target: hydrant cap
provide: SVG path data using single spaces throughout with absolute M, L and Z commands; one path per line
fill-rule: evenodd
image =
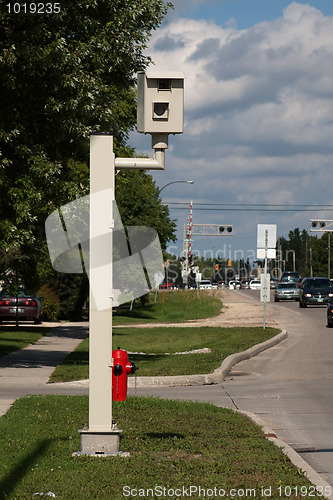
M 119 363 L 123 364 L 124 366 L 129 361 L 127 351 L 121 349 L 117 349 L 112 352 L 112 356 L 114 360 L 114 364 Z
M 132 372 L 132 363 L 128 362 L 127 362 L 125 366 L 125 370 L 127 374 L 133 373 Z

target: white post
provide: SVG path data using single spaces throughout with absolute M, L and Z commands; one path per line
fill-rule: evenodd
M 265 256 L 264 267 L 265 279 L 267 275 L 267 260 L 268 242 L 268 231 L 266 228 L 265 233 Z M 266 326 L 266 299 L 264 302 L 264 312 L 263 327 L 265 330 Z
M 115 165 L 113 149 L 113 136 L 108 134 L 91 135 L 90 142 L 90 256 L 89 279 L 90 284 L 89 371 L 89 428 L 81 431 L 81 453 L 94 455 L 99 454 L 113 454 L 119 452 L 119 430 L 112 424 L 112 295 L 113 291 L 112 280 L 112 237 Z M 102 290 L 103 298 L 102 303 L 99 295 Z

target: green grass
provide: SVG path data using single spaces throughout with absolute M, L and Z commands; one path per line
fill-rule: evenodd
M 144 306 L 139 305 L 137 300 L 133 309 L 131 312 L 128 304 L 117 310 L 113 315 L 113 321 L 114 325 L 129 323 L 158 322 L 180 322 L 210 317 L 218 315 L 221 311 L 222 305 L 220 298 L 220 292 L 216 291 L 201 291 L 198 301 L 197 291 L 187 290 L 165 291 L 163 300 L 163 292 L 152 292 L 149 296 L 149 303 Z
M 0 420 L 0 497 L 9 500 L 40 498 L 41 494 L 52 492 L 58 500 L 96 499 L 101 500 L 122 500 L 127 497 L 158 498 L 145 493 L 149 487 L 152 491 L 166 491 L 164 498 L 178 498 L 171 493 L 177 489 L 194 487 L 215 490 L 243 490 L 236 498 L 250 497 L 249 489 L 255 489 L 257 498 L 264 498 L 261 494 L 262 488 L 272 488 L 270 498 L 276 500 L 283 498 L 278 488 L 290 487 L 294 491 L 304 491 L 312 485 L 281 451 L 264 437 L 260 428 L 252 423 L 248 418 L 229 410 L 202 403 L 171 401 L 149 398 L 130 398 L 125 402 L 114 404 L 113 414 L 122 430 L 120 448 L 131 453 L 129 457 L 106 457 L 72 456 L 72 452 L 79 451 L 79 430 L 88 420 L 88 398 L 83 396 L 31 396 L 19 399 Z M 292 499 L 300 498 L 299 494 L 287 496 Z M 211 494 L 204 498 L 220 498 Z M 198 494 L 192 493 L 192 498 L 199 498 Z M 311 498 L 305 494 L 302 498 Z M 249 492 L 245 497 L 244 490 Z
M 49 328 L 40 327 L 18 326 L 20 327 L 12 326 L 14 327 L 0 326 L 0 357 L 6 355 L 10 353 L 24 348 L 36 342 L 44 335 L 48 332 Z
M 206 373 L 210 373 L 221 365 L 222 361 L 230 354 L 243 351 L 276 335 L 280 330 L 270 328 L 252 327 L 248 328 L 240 327 L 229 328 L 213 327 L 174 327 L 164 328 L 160 327 L 144 328 L 115 328 L 113 336 L 113 349 L 120 347 L 130 352 L 145 353 L 154 353 L 154 355 L 130 354 L 130 361 L 134 362 L 139 367 L 138 376 L 177 375 L 184 375 Z M 76 350 L 67 357 L 63 364 L 58 366 L 50 378 L 50 382 L 56 382 L 88 379 L 89 340 L 85 339 Z M 168 355 L 164 353 L 181 352 L 208 347 L 212 353 L 202 354 L 182 354 Z

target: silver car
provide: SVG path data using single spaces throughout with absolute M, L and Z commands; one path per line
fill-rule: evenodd
M 275 302 L 277 302 L 281 300 L 292 300 L 299 301 L 299 291 L 298 287 L 296 283 L 291 281 L 289 282 L 281 282 L 277 283 L 276 288 L 274 292 L 274 298 Z

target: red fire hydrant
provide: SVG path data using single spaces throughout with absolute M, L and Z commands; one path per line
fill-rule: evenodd
M 112 352 L 113 361 L 112 376 L 112 397 L 113 401 L 125 401 L 127 396 L 127 378 L 129 374 L 134 374 L 138 367 L 133 363 L 129 362 L 128 354 L 127 351 L 123 350 L 119 348 Z

